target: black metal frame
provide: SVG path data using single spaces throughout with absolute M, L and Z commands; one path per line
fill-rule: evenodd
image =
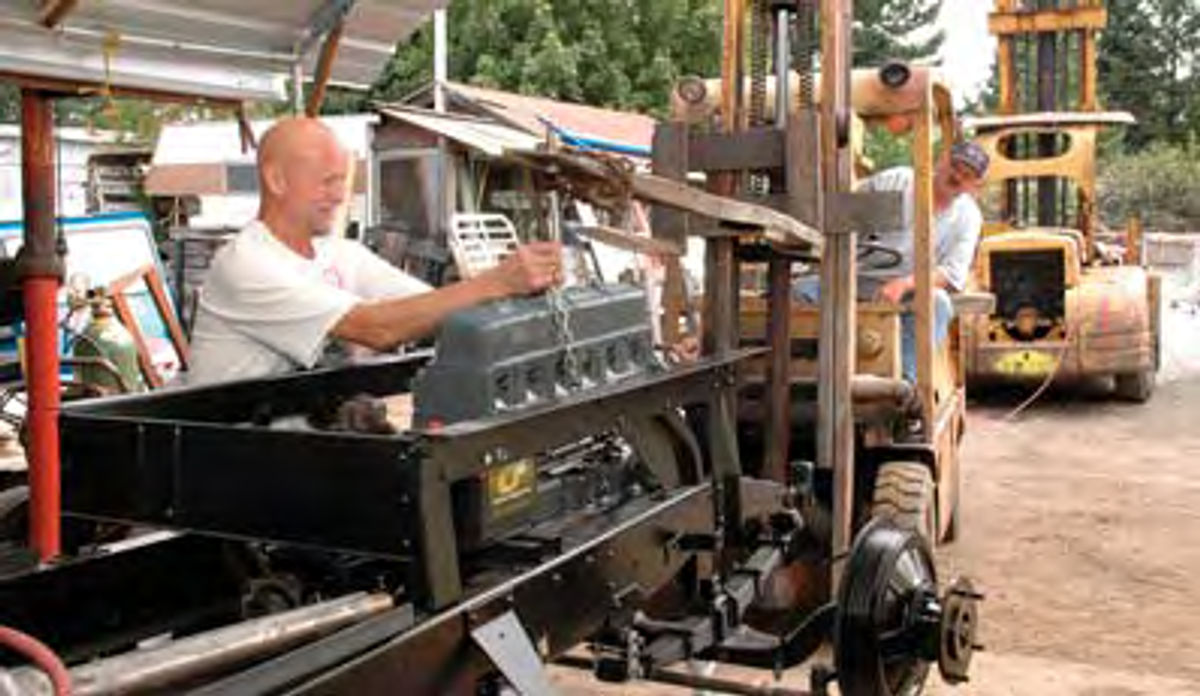
M 226 537 L 273 541 L 385 557 L 411 564 L 418 606 L 427 612 L 448 606 L 464 596 L 460 536 L 455 524 L 452 486 L 484 476 L 490 468 L 535 455 L 638 418 L 664 414 L 685 406 L 712 405 L 734 387 L 736 363 L 753 353 L 745 351 L 588 391 L 547 406 L 453 425 L 439 430 L 412 431 L 390 436 L 274 429 L 246 424 L 268 411 L 275 415 L 303 413 L 325 401 L 365 393 L 380 395 L 406 391 L 427 356 L 418 356 L 352 368 L 110 399 L 67 406 L 62 413 L 64 510 L 71 515 L 93 519 L 157 525 Z M 714 429 L 703 450 L 729 453 L 718 466 L 727 476 L 740 474 L 732 430 Z

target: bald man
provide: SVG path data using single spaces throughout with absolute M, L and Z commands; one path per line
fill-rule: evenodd
M 561 248 L 555 243 L 537 243 L 521 247 L 497 267 L 471 279 L 435 290 L 392 266 L 356 242 L 330 234 L 336 212 L 346 196 L 349 156 L 332 132 L 318 120 L 297 118 L 279 122 L 265 133 L 258 152 L 260 203 L 258 216 L 216 254 L 205 280 L 193 333 L 189 384 L 263 377 L 338 362 L 348 343 L 383 352 L 432 333 L 448 314 L 485 301 L 536 292 L 560 281 Z

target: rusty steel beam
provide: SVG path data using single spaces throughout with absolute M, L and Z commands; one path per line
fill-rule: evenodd
M 18 273 L 22 283 L 27 334 L 25 349 L 28 407 L 29 445 L 26 450 L 30 487 L 30 545 L 44 561 L 54 558 L 60 551 L 60 465 L 58 421 L 60 398 L 59 354 L 57 316 L 57 294 L 64 272 L 63 261 L 57 250 L 56 227 L 56 199 L 52 94 L 25 88 L 22 93 L 22 186 L 24 222 L 24 242 L 17 258 Z
M 307 117 L 314 118 L 318 115 L 325 96 L 333 65 L 336 58 L 343 32 L 344 22 L 339 21 L 330 31 L 323 44 L 314 76 L 314 81 L 305 112 Z
M 65 18 L 69 14 L 74 10 L 78 3 L 78 0 L 51 0 L 43 4 L 41 10 L 40 22 L 45 27 L 51 29 L 59 25 Z

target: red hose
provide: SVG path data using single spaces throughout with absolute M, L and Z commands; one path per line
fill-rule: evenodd
M 0 644 L 22 654 L 48 675 L 50 679 L 56 696 L 70 696 L 71 690 L 71 680 L 69 672 L 58 656 L 44 644 L 33 637 L 11 628 L 0 626 Z

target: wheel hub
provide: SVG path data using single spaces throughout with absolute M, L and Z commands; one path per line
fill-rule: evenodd
M 978 617 L 977 602 L 981 597 L 967 579 L 958 579 L 939 597 L 935 566 L 927 542 L 914 531 L 902 529 L 884 518 L 870 522 L 859 534 L 852 548 L 838 595 L 839 610 L 834 645 L 839 687 L 843 696 L 914 696 L 922 691 L 930 666 L 936 662 L 943 677 L 952 684 L 965 681 L 973 652 L 978 648 L 975 639 Z

